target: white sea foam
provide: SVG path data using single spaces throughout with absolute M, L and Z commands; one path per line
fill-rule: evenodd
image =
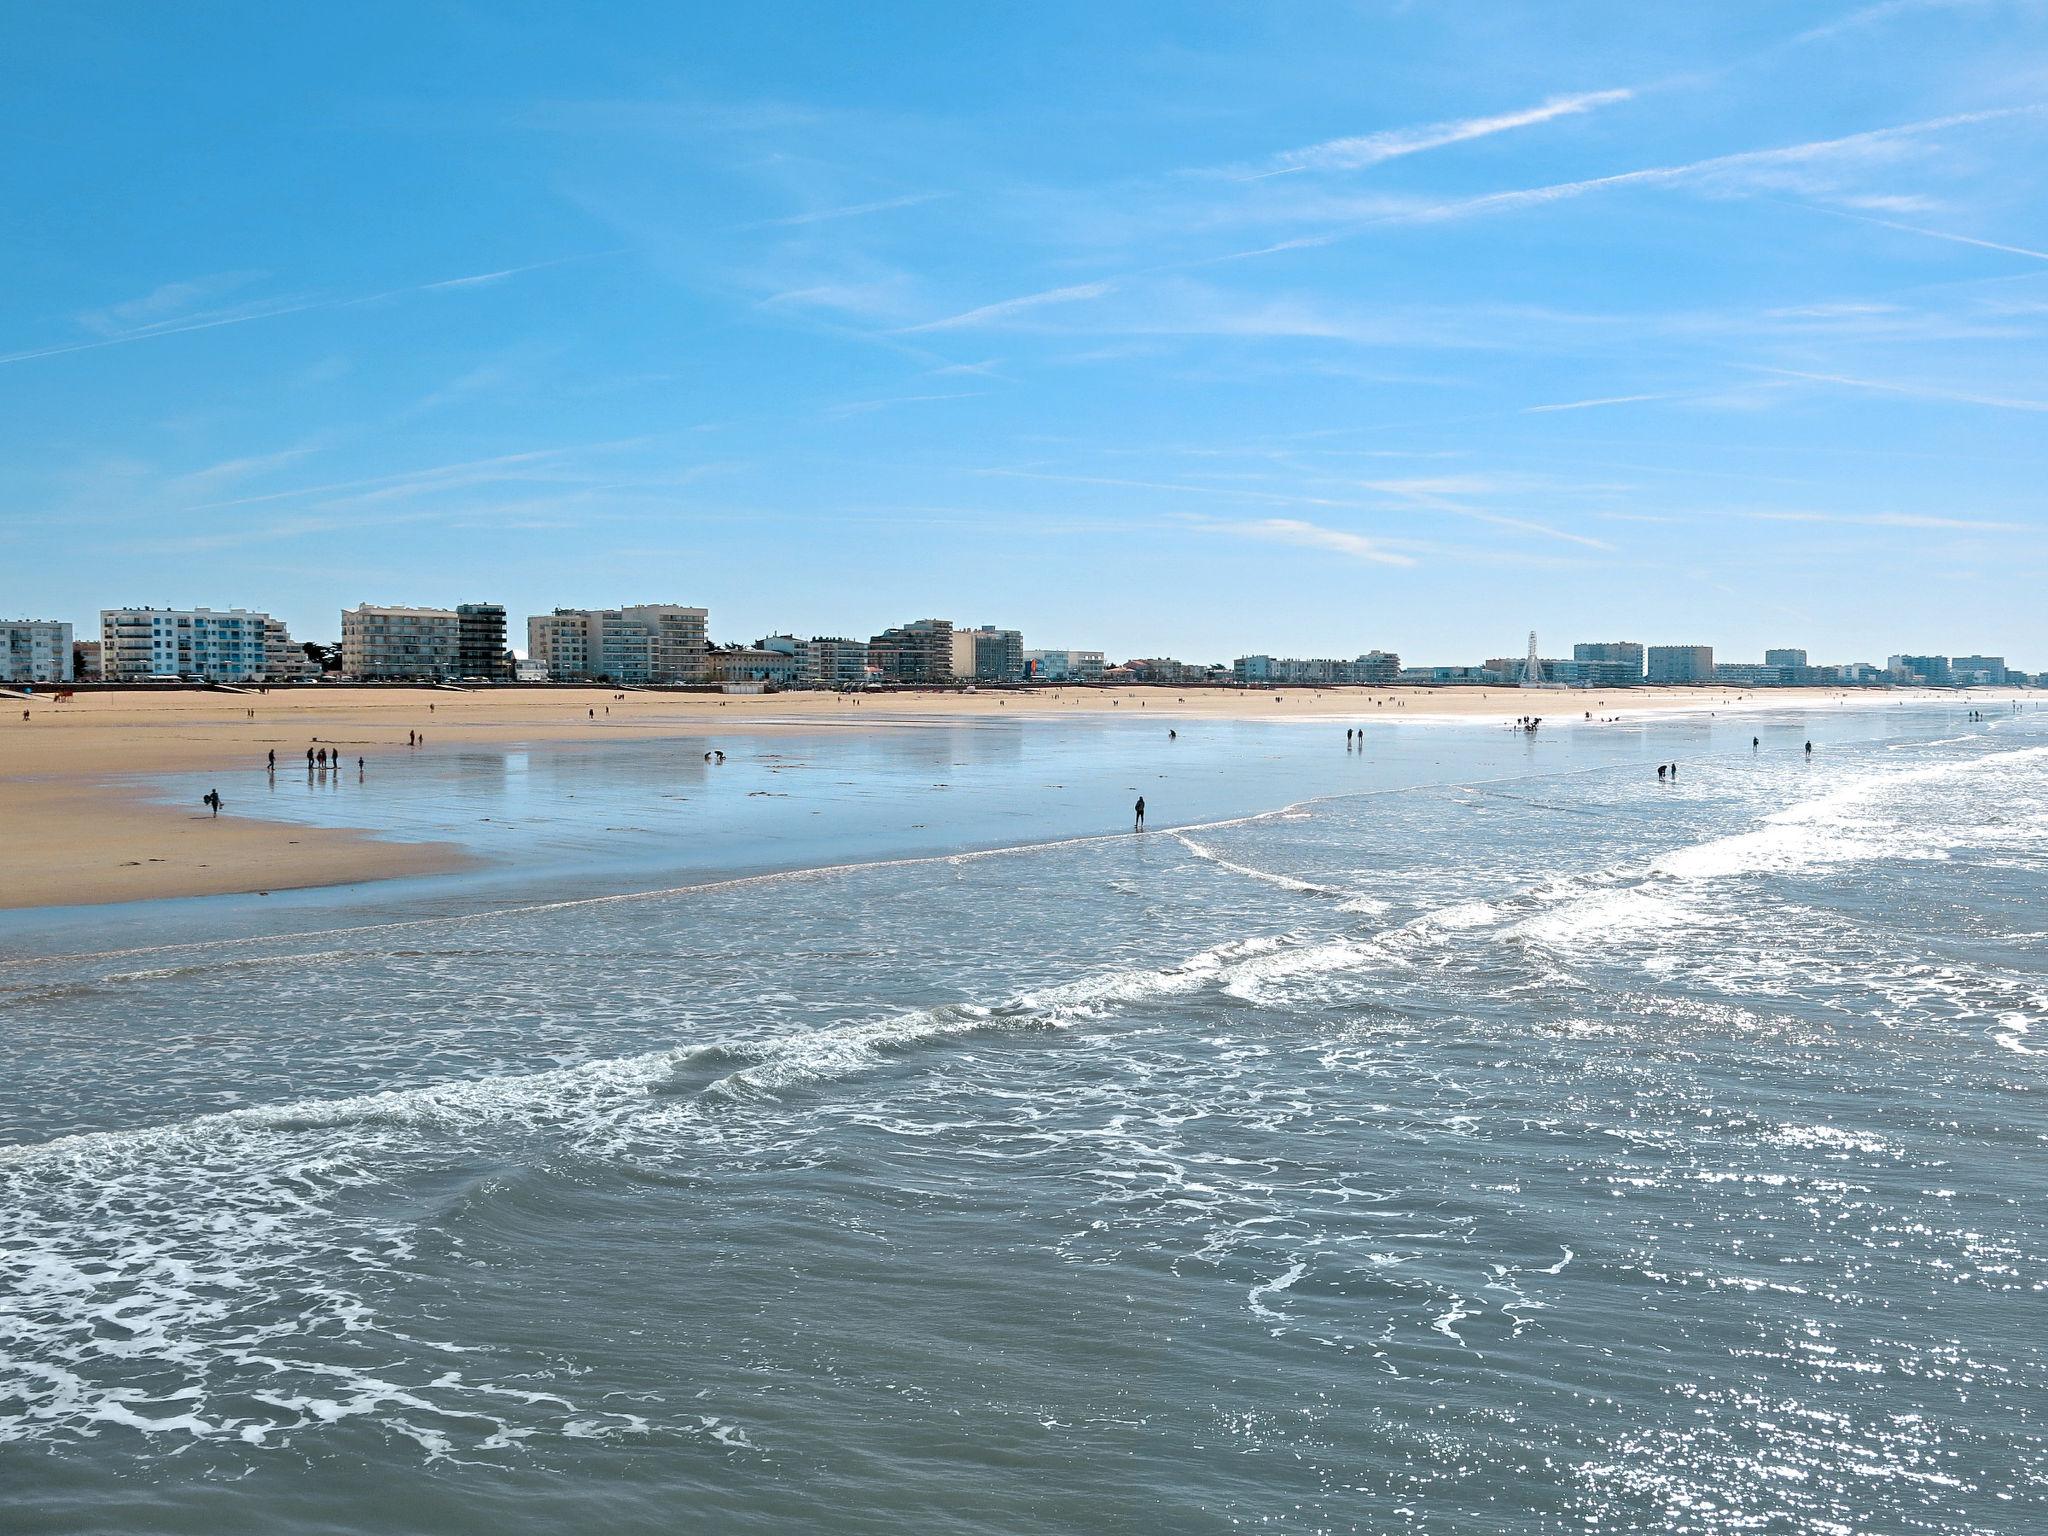
M 1176 838 L 1195 856 L 1236 874 L 1297 893 L 1322 897 L 1340 897 L 1345 894 L 1342 890 L 1308 881 L 1291 875 L 1263 870 L 1229 860 L 1214 850 L 1182 834 L 1176 834 Z

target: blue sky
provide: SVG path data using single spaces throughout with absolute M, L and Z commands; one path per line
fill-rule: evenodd
M 584 6 L 413 2 L 335 7 L 10 4 L 0 303 L 0 611 L 91 622 L 102 605 L 264 606 L 311 638 L 332 638 L 343 604 L 500 599 L 514 612 L 652 600 L 707 604 L 720 640 L 779 630 L 858 634 L 921 615 L 1021 626 L 1032 643 L 1201 659 L 1396 648 L 1412 663 L 1464 661 L 1599 638 L 1710 642 L 1733 660 L 1789 643 L 1831 660 L 1981 649 L 2047 668 L 2048 6 L 2034 0 L 1676 5 L 1491 3 Z

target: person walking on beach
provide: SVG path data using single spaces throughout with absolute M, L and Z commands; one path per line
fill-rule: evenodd
M 1805 744 L 1804 751 L 1807 756 L 1811 756 L 1813 749 L 1812 741 L 1808 740 Z
M 214 789 L 209 791 L 202 799 L 202 803 L 209 807 L 213 817 L 217 819 L 223 804 L 218 791 Z
M 267 754 L 267 770 L 274 773 L 276 765 L 276 755 L 274 749 L 270 749 Z
M 1135 812 L 1134 831 L 1143 831 L 1145 824 L 1145 800 L 1141 795 L 1137 800 L 1135 806 Z
M 306 762 L 310 774 L 314 765 L 315 750 L 309 746 L 306 753 Z
M 1660 764 L 1657 768 L 1657 776 L 1660 782 L 1665 780 L 1667 775 L 1667 769 L 1666 765 Z

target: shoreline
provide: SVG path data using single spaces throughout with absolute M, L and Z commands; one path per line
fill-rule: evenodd
M 245 771 L 276 750 L 279 773 L 296 773 L 309 745 L 339 747 L 346 758 L 517 748 L 535 744 L 759 737 L 813 729 L 922 730 L 996 721 L 1147 718 L 1167 722 L 1359 725 L 1512 724 L 1519 715 L 1540 715 L 1562 728 L 1638 723 L 1643 717 L 1806 708 L 1838 710 L 2027 699 L 2007 691 L 1783 689 L 1750 691 L 1697 689 L 1571 690 L 1364 688 L 1229 690 L 1098 686 L 976 693 L 716 695 L 624 693 L 602 688 L 464 694 L 425 689 L 322 687 L 248 695 L 190 691 L 80 694 L 66 704 L 41 694 L 0 726 L 0 821 L 5 823 L 9 880 L 0 884 L 0 910 L 72 907 L 215 895 L 259 894 L 463 872 L 486 862 L 457 844 L 394 840 L 373 826 L 340 829 L 246 815 L 231 801 L 220 817 L 151 799 L 149 781 L 174 774 Z

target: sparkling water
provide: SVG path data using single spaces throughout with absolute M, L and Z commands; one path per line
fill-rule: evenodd
M 2015 1532 L 2048 1527 L 2044 1048 L 2048 1048 L 2048 715 L 1881 708 L 1542 727 L 1366 723 L 1362 752 L 1335 725 L 1025 722 L 722 738 L 722 768 L 696 742 L 405 755 L 329 783 L 222 781 L 229 808 L 455 840 L 488 860 L 480 874 L 361 891 L 8 916 L 0 936 L 0 1521 L 10 1531 L 839 1531 Z

